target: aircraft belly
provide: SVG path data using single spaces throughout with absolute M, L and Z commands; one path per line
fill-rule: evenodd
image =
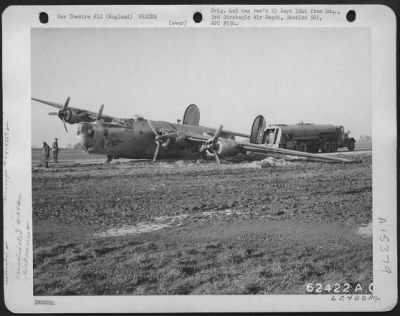
M 174 145 L 171 145 L 166 148 L 160 147 L 159 153 L 158 156 L 159 159 L 165 159 L 174 158 L 178 159 L 191 158 L 195 156 L 193 152 L 190 150 L 186 148 L 183 149 L 178 147 Z M 150 150 L 150 157 L 152 158 L 154 153 L 155 147 L 152 150 Z
M 133 158 L 133 156 L 138 156 L 136 155 L 140 154 L 135 152 L 136 146 L 134 146 L 134 137 L 133 133 L 129 131 L 119 130 L 114 130 L 110 129 L 106 138 L 104 142 L 104 147 L 107 154 L 115 157 L 126 158 Z
M 144 135 L 140 135 L 140 137 L 132 132 L 125 131 L 123 132 L 109 134 L 105 142 L 105 150 L 107 155 L 109 155 L 120 158 L 135 159 L 152 159 L 156 149 L 156 145 L 151 134 L 148 137 Z M 194 156 L 190 149 L 185 148 L 183 149 L 178 147 L 174 144 L 170 144 L 167 148 L 160 146 L 158 158 L 162 159 L 175 158 L 180 159 Z

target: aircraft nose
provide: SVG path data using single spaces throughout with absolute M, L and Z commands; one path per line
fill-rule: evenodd
M 81 123 L 78 127 L 77 135 L 79 140 L 80 145 L 87 151 L 94 145 L 94 141 L 93 137 L 94 135 L 94 131 L 91 125 L 87 123 Z

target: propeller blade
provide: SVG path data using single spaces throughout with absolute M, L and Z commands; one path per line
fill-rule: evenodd
M 58 114 L 58 112 L 49 112 L 48 115 L 53 116 L 57 116 Z
M 157 158 L 160 146 L 160 142 L 156 142 L 156 147 L 153 157 L 153 162 L 155 162 Z
M 101 118 L 104 107 L 104 104 L 102 104 L 96 117 L 96 120 L 100 120 Z
M 218 165 L 221 165 L 221 163 L 217 153 L 213 148 L 212 150 L 211 150 L 213 154 Z
M 157 137 L 158 134 L 156 130 L 150 120 L 147 120 L 147 122 L 151 130 L 153 131 L 154 135 L 156 135 Z
M 68 133 L 68 132 L 65 121 L 63 120 L 64 127 L 66 132 Z
M 64 111 L 68 108 L 69 100 L 70 102 L 70 98 L 69 96 L 66 100 L 66 101 L 63 108 L 62 107 L 62 111 Z
M 216 131 L 213 137 L 212 138 L 212 139 L 213 144 L 216 140 L 217 141 L 221 134 L 222 133 L 223 125 L 220 125 L 220 126 Z

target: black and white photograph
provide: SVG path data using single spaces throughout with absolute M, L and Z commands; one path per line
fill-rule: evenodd
M 375 137 L 383 135 L 374 124 L 374 98 L 373 33 L 369 27 L 358 26 L 350 10 L 318 9 L 274 9 L 264 6 L 249 9 L 223 8 L 192 10 L 186 18 L 169 11 L 168 27 L 86 26 L 85 20 L 108 19 L 117 24 L 137 19 L 147 22 L 157 18 L 157 13 L 123 10 L 94 10 L 81 14 L 76 10 L 54 10 L 47 24 L 31 27 L 29 35 L 29 140 L 31 199 L 30 241 L 20 234 L 22 263 L 20 278 L 24 275 L 23 245 L 31 243 L 32 276 L 31 293 L 40 305 L 40 298 L 75 297 L 171 297 L 185 295 L 189 297 L 278 297 L 282 295 L 327 296 L 331 300 L 339 300 L 346 295 L 357 300 L 379 300 L 374 293 L 375 275 L 374 234 L 377 225 L 385 225 L 386 218 L 377 216 L 373 193 L 384 188 L 375 186 Z M 318 16 L 322 19 L 342 14 L 343 26 L 289 24 L 291 19 Z M 288 20 L 286 24 L 239 26 L 247 15 L 255 20 L 258 13 L 265 20 Z M 52 20 L 68 20 L 74 27 L 51 27 Z M 23 208 L 20 194 L 16 204 L 18 225 L 18 210 Z M 380 270 L 392 273 L 389 263 Z

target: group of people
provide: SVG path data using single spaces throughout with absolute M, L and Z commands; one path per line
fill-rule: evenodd
M 50 167 L 49 166 L 48 164 L 50 160 L 50 150 L 52 153 L 53 157 L 53 161 L 56 163 L 58 163 L 58 152 L 59 154 L 58 140 L 59 139 L 55 138 L 51 148 L 50 147 L 46 142 L 43 142 L 42 153 L 42 159 L 44 163 L 46 168 Z

